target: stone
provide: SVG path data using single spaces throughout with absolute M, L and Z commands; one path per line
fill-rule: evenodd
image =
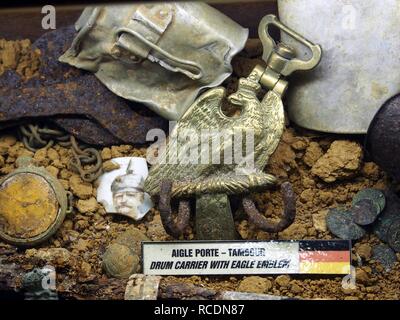
M 56 178 L 58 177 L 59 169 L 55 167 L 50 165 L 51 166 L 47 166 L 46 169 L 48 172 Z
M 353 177 L 357 174 L 361 166 L 361 162 L 363 154 L 361 146 L 358 143 L 345 140 L 338 140 L 333 142 L 327 152 L 313 165 L 311 170 L 312 174 L 320 178 L 325 182 L 329 183 Z
M 279 233 L 279 238 L 286 240 L 299 240 L 304 238 L 308 236 L 308 232 L 305 226 L 301 224 L 293 223 L 293 224 L 283 231 Z
M 365 162 L 362 169 L 362 173 L 364 176 L 373 180 L 377 180 L 379 177 L 380 171 L 378 165 L 377 165 L 373 162 Z
M 310 143 L 306 150 L 305 154 L 303 158 L 304 163 L 308 166 L 311 167 L 317 162 L 317 160 L 323 156 L 323 151 L 317 142 L 310 142 Z
M 102 265 L 104 270 L 109 276 L 121 279 L 127 279 L 130 275 L 139 271 L 140 265 L 140 259 L 138 255 L 130 251 L 128 247 L 123 245 L 114 243 L 107 247 L 107 249 L 103 256 L 103 261 Z
M 75 249 L 82 252 L 86 251 L 88 249 L 89 245 L 90 242 L 88 241 L 89 240 L 79 239 L 77 243 L 74 245 L 74 249 Z
M 315 190 L 311 189 L 305 189 L 300 195 L 300 201 L 304 203 L 312 202 L 315 196 Z
M 255 293 L 264 293 L 269 291 L 272 287 L 272 282 L 268 279 L 257 276 L 250 276 L 245 278 L 239 283 L 239 285 L 237 291 Z
M 50 162 L 48 158 L 47 157 L 47 150 L 46 148 L 42 148 L 38 150 L 37 150 L 34 155 L 33 159 L 34 159 L 37 165 L 43 166 L 47 166 L 49 163 Z
M 119 164 L 114 162 L 111 160 L 107 161 L 106 160 L 103 164 L 103 171 L 105 172 L 109 172 L 120 168 L 120 166 Z
M 78 198 L 83 199 L 88 199 L 92 196 L 93 192 L 93 188 L 91 184 L 89 183 L 83 182 L 83 181 L 79 176 L 75 175 L 74 175 L 69 179 L 69 183 L 71 190 Z
M 318 195 L 321 202 L 322 203 L 326 205 L 331 205 L 333 202 L 334 198 L 334 194 L 332 192 L 321 190 L 319 190 Z
M 327 231 L 326 219 L 327 213 L 328 215 L 329 210 L 321 210 L 317 213 L 312 215 L 313 223 L 314 228 L 318 231 L 325 232 Z
M 163 241 L 169 239 L 170 237 L 166 232 L 163 226 L 160 215 L 155 215 L 152 221 L 148 223 L 147 227 L 147 231 L 146 233 L 148 237 L 150 237 L 151 240 L 156 241 Z
M 103 269 L 109 276 L 121 279 L 127 279 L 130 275 L 140 271 L 141 241 L 150 241 L 138 228 L 130 227 L 113 241 L 107 248 L 103 256 L 103 260 L 102 265 Z
M 302 186 L 307 189 L 310 188 L 314 188 L 315 186 L 315 182 L 312 178 L 305 176 L 304 176 L 302 180 Z
M 290 290 L 292 292 L 296 294 L 298 294 L 302 292 L 303 292 L 303 288 L 302 288 L 297 284 L 295 283 L 291 285 Z
M 363 284 L 369 284 L 370 282 L 370 277 L 368 273 L 362 269 L 361 268 L 357 268 L 356 271 L 356 282 Z
M 291 146 L 294 150 L 298 151 L 302 151 L 306 149 L 308 145 L 306 141 L 302 139 L 300 139 L 291 144 Z
M 277 149 L 275 151 L 271 156 L 267 166 L 267 172 L 273 172 L 277 178 L 286 179 L 288 178 L 288 173 L 293 170 L 297 168 L 296 158 L 296 154 L 289 144 L 283 141 L 282 139 L 278 145 Z M 282 137 L 283 139 L 285 133 Z
M 76 206 L 79 212 L 82 213 L 94 212 L 98 209 L 99 205 L 97 201 L 94 197 L 89 198 L 91 199 L 85 200 L 78 200 Z
M 52 148 L 49 148 L 47 151 L 47 156 L 49 159 L 55 161 L 53 160 L 57 160 L 59 159 L 59 155 L 57 151 Z
M 91 265 L 85 261 L 82 261 L 80 271 L 80 277 L 86 278 L 90 277 L 92 270 Z
M 3 146 L 7 148 L 14 146 L 17 142 L 17 138 L 13 135 L 2 135 L 0 138 L 0 146 Z
M 72 230 L 73 228 L 73 221 L 68 219 L 64 220 L 64 221 L 61 227 L 61 228 L 65 230 Z
M 107 147 L 105 148 L 101 151 L 101 156 L 104 161 L 106 160 L 110 160 L 112 158 L 111 153 L 111 149 Z
M 362 244 L 356 249 L 356 253 L 362 258 L 367 260 L 370 259 L 372 250 L 371 246 L 368 244 Z
M 88 221 L 86 220 L 78 220 L 75 224 L 74 229 L 78 230 L 79 231 L 83 231 L 89 227 L 90 225 Z
M 65 267 L 71 265 L 71 259 L 72 255 L 71 254 L 67 249 L 63 248 L 51 248 L 47 249 L 28 249 L 26 252 L 26 256 L 29 257 L 33 257 L 43 261 L 49 264 L 59 267 Z
M 277 284 L 281 287 L 288 287 L 291 279 L 290 276 L 286 275 L 282 275 L 278 276 L 275 280 L 276 284 Z
M 60 172 L 60 178 L 62 179 L 69 180 L 70 177 L 71 179 L 72 174 L 69 170 L 65 169 L 62 169 Z

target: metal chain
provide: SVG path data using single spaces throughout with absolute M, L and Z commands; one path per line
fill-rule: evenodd
M 19 133 L 25 147 L 30 151 L 35 152 L 39 149 L 44 148 L 50 148 L 56 143 L 63 147 L 70 148 L 72 149 L 73 159 L 71 159 L 70 166 L 75 172 L 79 173 L 82 179 L 87 182 L 92 182 L 100 176 L 102 172 L 102 159 L 99 151 L 94 148 L 86 147 L 77 143 L 75 137 L 60 130 L 55 129 L 51 129 L 46 126 L 40 127 L 37 124 L 19 125 Z M 89 168 L 83 167 L 88 165 L 92 165 Z

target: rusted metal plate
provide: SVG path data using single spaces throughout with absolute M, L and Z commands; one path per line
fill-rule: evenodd
M 99 145 L 118 145 L 123 143 L 124 141 L 114 136 L 108 131 L 92 120 L 86 118 L 78 117 L 55 117 L 51 119 L 51 121 L 62 128 L 69 133 L 75 136 L 79 136 L 81 141 L 88 144 Z
M 99 82 L 94 75 L 58 62 L 58 58 L 69 46 L 75 34 L 73 26 L 47 33 L 35 42 L 34 46 L 41 50 L 41 57 L 40 78 L 36 78 L 23 82 L 18 75 L 11 71 L 6 72 L 0 79 L 0 123 L 24 120 L 28 118 L 46 118 L 55 116 L 62 117 L 69 116 L 85 118 L 92 120 L 90 129 L 80 130 L 88 122 L 76 121 L 80 124 L 73 132 L 79 140 L 101 145 L 112 144 L 119 140 L 129 144 L 141 144 L 146 142 L 146 134 L 150 129 L 155 128 L 167 129 L 167 121 L 156 115 L 145 107 L 125 100 L 115 95 Z M 61 125 L 65 124 L 71 133 L 73 121 L 58 121 Z M 101 129 L 105 129 L 108 133 Z M 116 139 L 112 139 L 110 135 Z
M 67 132 L 79 138 L 81 142 L 93 145 L 118 145 L 125 143 L 120 139 L 113 136 L 110 132 L 103 128 L 93 120 L 82 117 L 74 117 L 76 116 L 67 117 L 63 116 L 59 117 L 55 116 L 50 118 L 37 118 L 40 123 L 47 122 L 47 124 L 52 123 L 60 127 Z M 26 125 L 32 123 L 31 119 L 27 118 L 20 121 L 8 121 L 0 123 L 0 131 L 3 130 L 21 125 Z

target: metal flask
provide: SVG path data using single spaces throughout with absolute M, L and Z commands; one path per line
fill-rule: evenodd
M 0 181 L 0 239 L 14 245 L 27 247 L 36 245 L 45 241 L 57 231 L 63 222 L 66 215 L 71 209 L 70 198 L 59 181 L 43 168 L 34 166 L 33 161 L 30 157 L 19 157 L 17 160 L 18 169 L 4 177 Z
M 220 12 L 204 3 L 198 2 L 170 2 L 96 7 L 89 7 L 85 9 L 76 24 L 77 34 L 70 48 L 60 57 L 60 61 L 93 72 L 107 88 L 121 97 L 147 105 L 153 111 L 170 120 L 177 120 L 192 103 L 201 89 L 217 86 L 232 73 L 231 58 L 243 48 L 248 36 L 248 31 Z
M 373 0 L 337 0 L 333 1 L 319 0 L 278 0 L 278 8 L 281 21 L 307 37 L 313 39 L 324 48 L 324 54 L 318 67 L 300 79 L 292 78 L 293 88 L 287 96 L 288 113 L 291 120 L 300 126 L 324 132 L 359 134 L 365 134 L 372 119 L 380 106 L 389 98 L 400 91 L 400 18 L 400 6 L 398 0 L 377 1 Z M 300 57 L 309 55 L 308 51 L 291 40 L 283 33 L 281 39 L 296 48 Z
M 267 67 L 257 65 L 250 73 L 248 77 L 239 79 L 238 90 L 227 98 L 230 103 L 240 109 L 240 115 L 230 116 L 224 113 L 223 106 L 226 90 L 222 87 L 213 88 L 200 95 L 180 119 L 170 134 L 168 142 L 155 153 L 159 156 L 149 172 L 144 189 L 152 196 L 160 195 L 158 205 L 165 231 L 177 238 L 187 231 L 191 209 L 190 201 L 195 199 L 196 205 L 195 223 L 197 239 L 217 240 L 222 239 L 235 239 L 236 231 L 228 196 L 236 195 L 241 197 L 241 203 L 250 223 L 267 232 L 277 232 L 286 228 L 293 222 L 295 215 L 295 195 L 289 182 L 283 183 L 281 187 L 283 195 L 284 211 L 282 219 L 277 223 L 271 223 L 257 210 L 249 193 L 264 190 L 277 182 L 275 177 L 262 171 L 278 145 L 285 126 L 284 111 L 282 100 L 288 85 L 285 77 L 297 70 L 310 70 L 318 64 L 321 54 L 321 49 L 281 23 L 274 15 L 267 15 L 261 21 L 259 27 L 259 36 L 263 45 L 263 58 Z M 283 43 L 276 44 L 269 34 L 269 28 L 273 25 L 286 32 L 311 50 L 314 55 L 305 61 L 297 58 L 292 50 Z M 173 218 L 171 200 L 179 204 L 177 219 Z M 260 100 L 259 96 L 261 88 L 266 89 L 264 97 Z M 237 156 L 247 150 L 244 157 Z

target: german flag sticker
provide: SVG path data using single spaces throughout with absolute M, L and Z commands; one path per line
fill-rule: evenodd
M 299 241 L 299 273 L 304 274 L 350 274 L 351 256 L 351 246 L 350 241 Z

